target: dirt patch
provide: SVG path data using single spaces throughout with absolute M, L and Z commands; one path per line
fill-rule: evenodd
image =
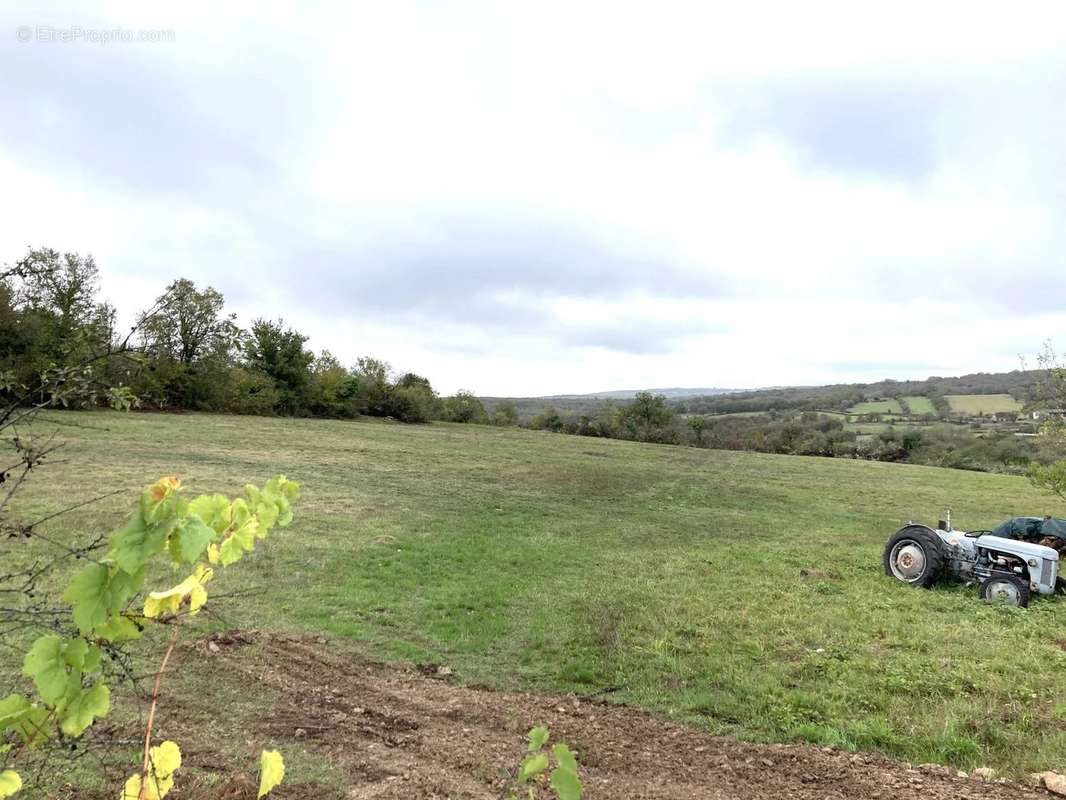
M 957 777 L 950 769 L 929 766 L 918 768 L 874 756 L 800 745 L 753 745 L 713 736 L 635 710 L 566 697 L 497 692 L 458 687 L 442 677 L 437 664 L 409 669 L 366 663 L 322 637 L 259 635 L 233 632 L 200 639 L 186 646 L 218 680 L 233 681 L 262 698 L 262 718 L 240 721 L 280 744 L 297 741 L 329 763 L 344 785 L 302 784 L 292 771 L 278 798 L 461 798 L 499 800 L 505 784 L 501 770 L 513 767 L 523 754 L 527 729 L 541 723 L 579 752 L 587 798 L 626 798 L 630 800 L 756 800 L 793 800 L 997 798 L 1047 798 L 1045 793 L 1017 785 Z M 255 788 L 247 779 L 234 778 L 209 790 L 182 792 L 184 797 L 254 798 Z
M 805 568 L 800 570 L 800 576 L 805 579 L 834 580 L 838 580 L 841 576 L 837 573 L 824 571 L 816 569 L 809 569 Z

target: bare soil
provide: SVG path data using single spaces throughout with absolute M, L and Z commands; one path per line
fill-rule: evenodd
M 954 771 L 941 767 L 915 767 L 875 756 L 800 745 L 754 745 L 714 736 L 636 710 L 566 697 L 488 691 L 455 685 L 447 667 L 403 668 L 367 663 L 321 637 L 232 632 L 203 638 L 187 645 L 220 681 L 234 681 L 262 700 L 262 718 L 234 721 L 281 745 L 296 741 L 332 766 L 343 785 L 304 782 L 292 771 L 276 794 L 280 798 L 501 798 L 506 787 L 505 770 L 513 769 L 525 751 L 525 733 L 536 724 L 548 725 L 553 735 L 578 751 L 587 798 L 739 800 L 785 800 L 993 798 L 1048 798 L 1047 792 L 1011 783 L 957 777 Z M 248 778 L 232 777 L 180 796 L 242 799 L 255 797 L 255 787 Z M 194 708 L 198 699 L 183 697 L 167 728 L 214 710 Z M 189 751 L 185 761 L 201 769 L 226 774 L 210 753 Z

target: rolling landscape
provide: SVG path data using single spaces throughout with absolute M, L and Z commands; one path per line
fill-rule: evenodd
M 1058 762 L 1066 748 L 1066 709 L 1057 690 L 1066 636 L 1058 599 L 1036 602 L 1026 611 L 984 606 L 962 585 L 921 592 L 884 578 L 879 560 L 886 536 L 908 520 L 932 520 L 951 504 L 959 527 L 985 527 L 1022 512 L 1066 513 L 1022 478 L 895 464 L 702 450 L 446 423 L 412 427 L 386 423 L 185 415 L 51 412 L 38 423 L 63 432 L 64 460 L 20 496 L 14 511 L 27 519 L 47 516 L 75 497 L 93 497 L 103 485 L 127 489 L 41 528 L 52 539 L 118 527 L 141 486 L 165 473 L 179 475 L 193 492 L 234 492 L 233 475 L 255 483 L 280 470 L 303 486 L 292 527 L 272 534 L 245 569 L 217 578 L 218 604 L 185 647 L 208 653 L 204 670 L 176 670 L 160 724 L 178 730 L 213 729 L 221 748 L 191 758 L 193 771 L 210 786 L 226 777 L 225 764 L 245 759 L 241 725 L 265 727 L 286 753 L 298 795 L 403 796 L 386 790 L 405 770 L 422 780 L 425 770 L 388 755 L 390 731 L 339 721 L 353 709 L 410 737 L 439 712 L 407 703 L 377 711 L 360 692 L 360 673 L 382 662 L 430 672 L 429 684 L 537 694 L 499 696 L 511 709 L 475 735 L 505 744 L 545 719 L 582 750 L 589 796 L 613 796 L 596 790 L 598 779 L 619 778 L 608 741 L 582 715 L 609 714 L 615 706 L 649 711 L 655 719 L 753 743 L 802 743 L 966 770 L 982 766 L 1016 778 Z M 492 787 L 497 778 L 490 770 L 472 780 L 447 746 L 420 755 L 455 787 Z M 743 761 L 751 755 L 711 739 L 691 745 Z M 324 674 L 320 688 L 287 671 L 290 660 Z M 226 657 L 231 648 L 248 648 L 254 669 L 236 668 Z M 311 691 L 328 693 L 327 712 L 300 708 Z M 670 778 L 679 797 L 703 784 L 678 773 Z M 340 756 L 328 730 L 354 737 Z M 121 727 L 137 716 L 128 705 L 111 722 Z M 786 769 L 777 750 L 751 751 Z M 30 544 L 21 555 L 32 560 L 48 546 Z M 738 790 L 763 797 L 738 776 Z M 457 716 L 465 728 L 489 723 Z M 391 685 L 407 674 L 385 672 Z M 385 735 L 385 754 L 371 749 Z M 799 750 L 801 760 L 822 752 Z

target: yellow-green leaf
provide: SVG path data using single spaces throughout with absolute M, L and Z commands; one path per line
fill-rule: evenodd
M 150 761 L 153 771 L 159 776 L 169 776 L 181 766 L 181 756 L 180 749 L 175 742 L 168 740 L 150 749 Z
M 261 755 L 260 776 L 260 783 L 257 798 L 261 798 L 265 796 L 283 780 L 285 770 L 282 755 L 276 750 L 263 750 Z
M 549 785 L 555 790 L 558 800 L 581 800 L 582 792 L 582 785 L 575 771 L 561 766 L 552 771 Z
M 187 603 L 189 614 L 196 614 L 207 600 L 207 593 L 203 586 L 213 575 L 213 571 L 201 564 L 197 566 L 196 571 L 180 583 L 168 590 L 150 593 L 146 599 L 144 609 L 144 616 L 148 618 L 156 618 L 166 614 L 175 614 Z
M 556 760 L 560 767 L 564 768 L 576 773 L 578 767 L 576 758 L 565 743 L 557 743 L 553 748 L 553 752 L 555 756 Z
M 60 723 L 60 728 L 64 734 L 74 737 L 80 736 L 92 723 L 95 719 L 106 715 L 109 710 L 109 688 L 100 682 L 90 688 L 77 694 L 65 708 Z
M 523 760 L 518 776 L 519 782 L 524 782 L 537 775 L 545 771 L 549 765 L 549 758 L 547 753 L 542 752 L 528 757 Z
M 6 769 L 0 772 L 0 798 L 7 798 L 12 796 L 22 788 L 22 782 L 20 777 L 14 770 Z
M 549 731 L 547 727 L 539 726 L 530 730 L 527 737 L 529 742 L 528 751 L 533 752 L 542 748 L 547 743 L 549 736 Z

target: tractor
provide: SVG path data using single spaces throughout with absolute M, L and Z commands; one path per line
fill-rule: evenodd
M 1065 521 L 1031 517 L 1009 520 L 992 531 L 957 531 L 952 528 L 949 509 L 945 520 L 940 520 L 936 528 L 910 522 L 890 537 L 884 549 L 883 564 L 886 576 L 927 589 L 940 579 L 947 578 L 978 583 L 980 597 L 987 602 L 1001 602 L 1021 608 L 1027 607 L 1032 594 L 1051 595 L 1057 590 L 1060 549 L 1066 550 L 1066 538 L 1059 535 L 1066 531 Z

